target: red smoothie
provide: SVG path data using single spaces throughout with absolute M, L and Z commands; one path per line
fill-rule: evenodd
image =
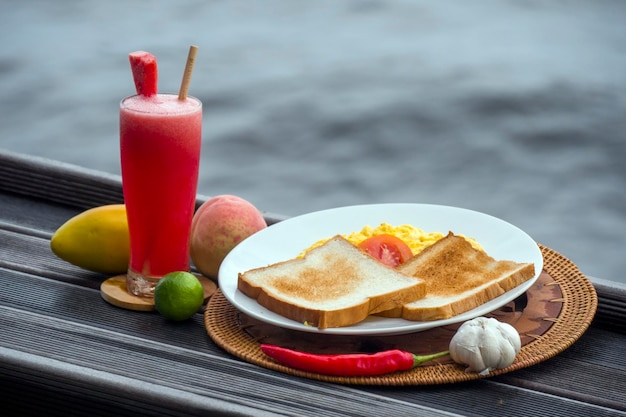
M 128 97 L 122 101 L 120 109 L 120 140 L 123 189 L 129 225 L 131 250 L 128 286 L 128 291 L 136 295 L 151 296 L 155 285 L 162 276 L 172 271 L 188 271 L 190 266 L 189 247 L 190 228 L 194 210 L 197 186 L 201 144 L 202 102 L 190 96 L 185 100 L 178 100 L 177 95 L 158 94 L 148 97 L 141 95 Z

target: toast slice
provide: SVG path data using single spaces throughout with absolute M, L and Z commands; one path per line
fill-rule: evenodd
M 238 275 L 238 289 L 246 295 L 257 300 L 259 304 L 276 313 L 293 320 L 322 329 L 326 328 L 348 326 L 362 321 L 370 314 L 399 307 L 424 296 L 426 289 L 424 281 L 404 274 L 384 265 L 340 236 L 335 236 L 324 244 L 311 250 L 302 258 L 298 258 L 247 271 Z
M 470 310 L 483 304 L 510 290 L 533 277 L 535 273 L 534 263 L 518 263 L 508 260 L 496 260 L 480 250 L 475 249 L 467 240 L 450 232 L 448 235 L 396 268 L 400 272 L 426 280 L 426 296 L 419 300 L 405 304 L 401 307 L 380 313 L 383 317 L 398 317 L 414 321 L 428 321 L 446 319 Z

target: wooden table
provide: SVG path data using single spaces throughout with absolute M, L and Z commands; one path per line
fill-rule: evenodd
M 310 380 L 271 371 L 234 358 L 215 345 L 205 331 L 201 313 L 186 323 L 169 323 L 157 314 L 132 312 L 112 306 L 101 299 L 99 285 L 107 276 L 87 272 L 56 258 L 49 248 L 49 240 L 55 229 L 72 216 L 92 206 L 123 202 L 119 177 L 42 159 L 0 151 L 0 394 L 3 416 L 13 407 L 19 415 L 176 415 L 205 415 L 424 416 L 472 415 L 479 416 L 626 416 L 626 289 L 620 285 L 593 279 L 599 298 L 599 308 L 592 326 L 576 343 L 559 355 L 540 364 L 492 378 L 457 384 L 413 387 L 378 387 L 338 385 Z M 265 212 L 269 224 L 282 220 L 280 216 Z

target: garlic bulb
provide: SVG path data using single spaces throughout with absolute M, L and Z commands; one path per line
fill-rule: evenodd
M 468 365 L 467 371 L 477 372 L 481 375 L 487 375 L 491 370 L 504 368 L 512 364 L 521 347 L 521 340 L 518 332 L 514 327 L 506 323 L 502 323 L 493 318 L 477 317 L 462 324 L 450 342 L 449 349 L 451 358 L 457 363 Z

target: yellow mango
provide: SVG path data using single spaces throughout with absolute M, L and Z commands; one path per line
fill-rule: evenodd
M 80 267 L 91 271 L 110 274 L 120 274 L 126 272 L 129 264 L 130 253 L 129 234 L 125 205 L 120 204 L 101 206 L 87 210 L 70 219 L 57 229 L 51 239 L 50 245 L 53 253 L 63 260 Z

